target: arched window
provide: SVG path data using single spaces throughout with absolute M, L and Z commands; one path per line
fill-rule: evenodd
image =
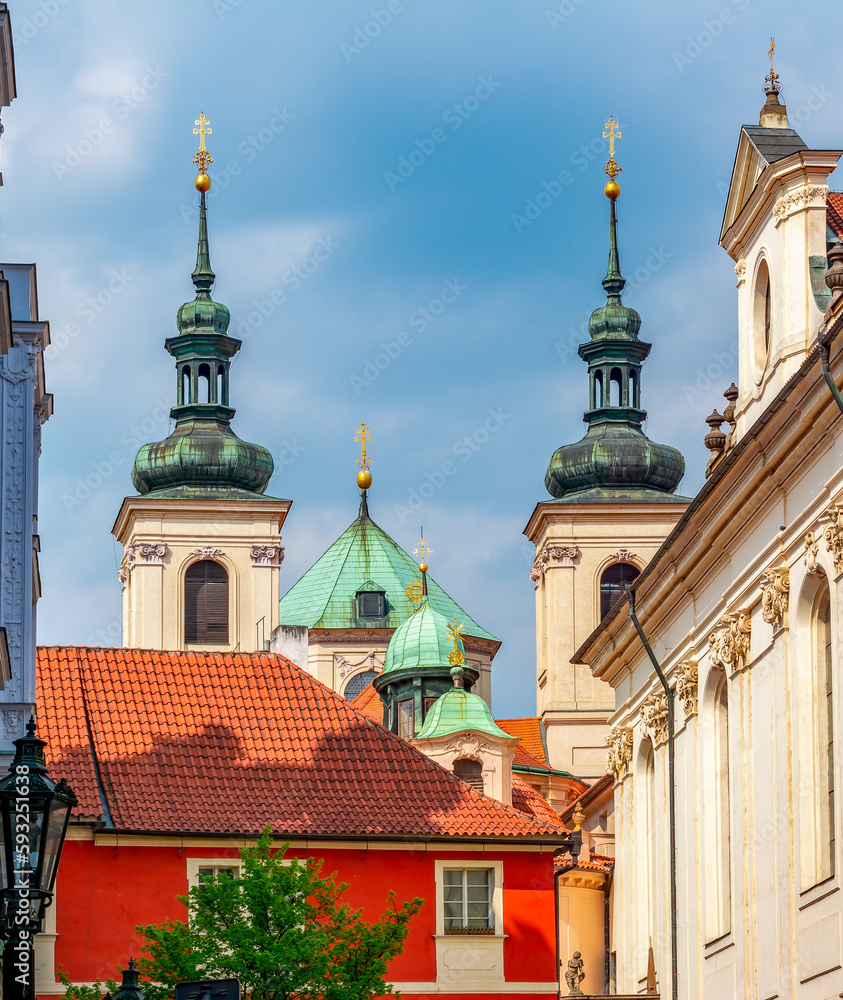
M 600 585 L 600 616 L 601 620 L 611 611 L 625 593 L 626 585 L 634 581 L 639 574 L 639 570 L 634 566 L 628 563 L 615 563 L 606 568 L 601 576 Z
M 815 626 L 815 686 L 816 696 L 814 701 L 817 760 L 815 784 L 817 789 L 817 844 L 818 848 L 817 867 L 817 882 L 833 876 L 835 870 L 834 741 L 832 650 L 831 630 L 830 597 L 827 583 L 825 583 L 816 601 Z
M 364 671 L 353 676 L 344 687 L 343 695 L 348 701 L 352 700 L 366 688 L 374 679 L 378 674 L 374 671 Z
M 724 671 L 715 689 L 713 703 L 713 738 L 714 814 L 714 848 L 712 861 L 717 869 L 713 882 L 714 898 L 707 902 L 707 913 L 710 909 L 709 940 L 727 933 L 731 927 L 731 848 L 730 825 L 730 776 L 728 708 L 728 679 Z
M 453 773 L 462 780 L 471 785 L 480 792 L 484 791 L 483 767 L 480 761 L 469 759 L 459 759 L 454 762 L 453 769 Z
M 210 366 L 207 364 L 201 364 L 198 369 L 197 403 L 206 404 L 210 401 Z
M 755 360 L 759 378 L 766 366 L 772 341 L 773 307 L 769 266 L 766 260 L 761 260 L 756 277 L 753 298 L 753 332 Z
M 610 391 L 609 406 L 620 406 L 622 403 L 622 374 L 620 368 L 612 368 L 610 376 Z
M 629 405 L 635 407 L 639 406 L 637 375 L 636 371 L 633 369 L 629 375 Z
M 185 644 L 212 645 L 227 645 L 229 641 L 229 583 L 226 568 L 214 560 L 202 560 L 190 565 L 185 575 L 184 609 L 185 631 Z
M 189 365 L 185 365 L 182 369 L 181 396 L 180 404 L 187 405 L 192 402 L 191 393 L 191 387 L 190 383 L 191 379 L 191 370 Z
M 604 404 L 604 397 L 603 374 L 601 370 L 599 370 L 595 373 L 594 380 L 594 389 L 595 393 L 594 408 L 601 408 Z
M 228 394 L 225 379 L 225 370 L 223 365 L 219 365 L 217 372 L 217 392 L 216 401 L 223 405 L 228 405 Z

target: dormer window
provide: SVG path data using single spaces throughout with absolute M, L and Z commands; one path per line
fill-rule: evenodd
M 357 617 L 361 619 L 380 619 L 387 615 L 385 590 L 370 581 L 359 590 L 356 595 L 356 605 Z

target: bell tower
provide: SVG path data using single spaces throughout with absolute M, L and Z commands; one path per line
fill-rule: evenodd
M 118 576 L 123 588 L 123 642 L 128 647 L 161 649 L 262 650 L 278 622 L 279 569 L 283 556 L 280 531 L 291 502 L 264 495 L 275 464 L 264 447 L 243 441 L 230 428 L 235 411 L 229 404 L 230 365 L 242 342 L 228 335 L 229 309 L 210 297 L 216 277 L 211 267 L 207 227 L 206 196 L 211 182 L 206 170 L 212 160 L 205 147 L 205 135 L 211 131 L 203 113 L 196 122 L 201 146 L 194 159 L 199 171 L 194 184 L 201 195 L 196 266 L 192 275 L 196 296 L 178 309 L 177 334 L 164 342 L 176 365 L 176 404 L 169 414 L 176 424 L 167 440 L 142 446 L 136 458 L 132 478 L 139 496 L 125 498 L 112 531 L 125 548 Z
M 652 345 L 639 340 L 641 318 L 637 311 L 624 305 L 621 296 L 625 283 L 619 263 L 617 205 L 620 189 L 613 145 L 621 135 L 611 117 L 603 134 L 611 141 L 605 192 L 610 204 L 608 272 L 602 282 L 608 301 L 593 312 L 588 325 L 590 339 L 579 346 L 579 355 L 588 364 L 589 408 L 583 415 L 588 429 L 580 442 L 562 446 L 553 454 L 544 481 L 553 499 L 539 502 L 524 532 L 537 548 L 531 575 L 536 591 L 537 663 L 537 710 L 545 730 L 548 759 L 552 766 L 588 780 L 605 774 L 607 722 L 615 707 L 613 691 L 605 682 L 593 678 L 587 665 L 571 662 L 579 646 L 611 610 L 681 516 L 690 501 L 673 495 L 684 472 L 684 459 L 676 448 L 651 441 L 641 429 L 646 413 L 641 406 L 641 371 Z

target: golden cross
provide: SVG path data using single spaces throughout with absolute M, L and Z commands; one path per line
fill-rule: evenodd
M 363 422 L 360 427 L 356 429 L 355 438 L 355 442 L 361 442 L 362 450 L 361 456 L 357 461 L 358 466 L 364 470 L 370 469 L 371 461 L 367 455 L 366 443 L 372 441 L 371 429 Z
M 621 132 L 618 128 L 618 124 L 614 121 L 613 117 L 610 117 L 609 121 L 605 123 L 604 127 L 608 130 L 603 132 L 603 138 L 608 138 L 610 146 L 610 158 L 614 159 L 614 140 L 621 138 Z
M 464 624 L 458 624 L 455 617 L 451 622 L 448 623 L 447 630 L 441 634 L 447 636 L 453 643 L 454 648 L 451 654 L 449 654 L 449 661 L 452 666 L 458 666 L 465 662 L 465 656 L 459 648 L 459 643 L 460 639 L 464 633 Z
M 433 554 L 433 550 L 429 548 L 425 548 L 425 543 L 423 535 L 423 525 L 420 525 L 420 545 L 414 550 L 413 554 L 419 557 L 419 562 L 423 563 L 426 562 L 426 557 Z
M 200 113 L 200 118 L 195 121 L 195 125 L 199 127 L 193 129 L 193 134 L 200 134 L 200 151 L 205 151 L 205 135 L 212 133 L 209 120 L 205 117 L 204 113 Z
M 770 42 L 771 42 L 769 52 L 770 59 L 771 65 L 771 76 L 774 72 L 773 61 L 775 46 L 773 37 L 771 37 Z

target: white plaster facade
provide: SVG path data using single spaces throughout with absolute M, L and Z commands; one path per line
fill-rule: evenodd
M 196 649 L 251 652 L 265 649 L 278 620 L 280 565 L 282 561 L 281 529 L 291 501 L 257 497 L 254 501 L 242 499 L 157 499 L 151 496 L 125 498 L 112 531 L 124 549 L 119 575 L 123 590 L 123 643 L 124 647 L 173 650 Z M 225 566 L 229 581 L 229 643 L 225 645 L 186 645 L 184 636 L 184 577 L 188 566 L 201 559 L 211 559 Z
M 843 622 L 843 418 L 821 374 L 817 334 L 830 333 L 832 377 L 843 381 L 843 298 L 834 299 L 823 320 L 810 288 L 808 256 L 825 253 L 825 190 L 818 192 L 839 154 L 801 152 L 742 177 L 740 149 L 722 242 L 738 260 L 740 369 L 737 442 L 634 588 L 641 624 L 675 694 L 678 980 L 681 997 L 829 998 L 843 992 L 843 798 L 841 638 Z M 619 990 L 640 991 L 645 983 L 649 942 L 654 948 L 662 995 L 670 991 L 670 877 L 666 699 L 623 605 L 586 642 L 580 657 L 616 693 L 608 762 L 615 775 L 616 866 L 613 891 L 613 939 Z M 750 304 L 761 259 L 768 262 L 774 302 L 769 350 L 758 353 L 758 328 Z
M 467 729 L 461 732 L 410 741 L 415 747 L 447 770 L 452 771 L 457 760 L 478 761 L 482 766 L 483 792 L 508 806 L 512 806 L 512 766 L 515 746 L 518 742 L 518 738 L 493 736 L 488 733 Z
M 605 569 L 616 562 L 629 563 L 640 570 L 647 563 L 686 509 L 686 503 L 668 500 L 662 503 L 618 502 L 568 503 L 548 502 L 538 504 L 524 532 L 537 549 L 531 576 L 536 588 L 537 681 L 537 711 L 546 730 L 548 760 L 551 766 L 593 781 L 605 773 L 608 720 L 614 708 L 614 695 L 608 684 L 593 677 L 587 665 L 570 663 L 573 655 L 600 621 L 600 578 Z

